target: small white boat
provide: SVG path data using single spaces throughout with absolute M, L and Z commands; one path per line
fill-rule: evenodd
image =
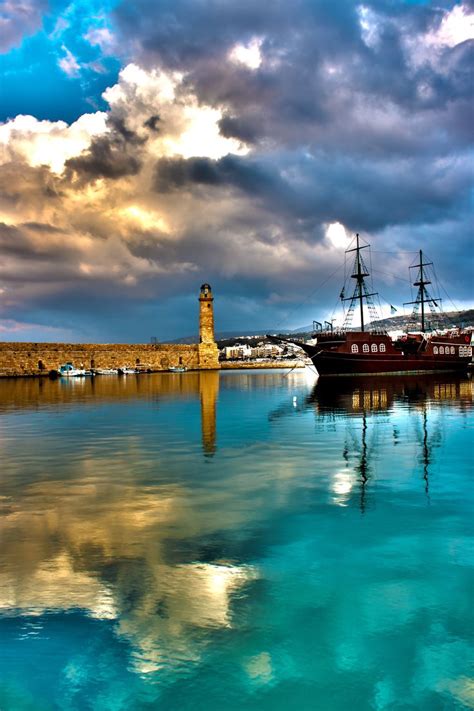
M 102 368 L 104 369 L 97 369 L 94 371 L 96 375 L 117 375 L 119 371 L 116 369 L 106 368 Z
M 178 373 L 182 373 L 187 371 L 187 368 L 184 366 L 173 366 L 169 368 L 169 372 Z
M 118 369 L 118 373 L 122 375 L 135 374 L 137 374 L 139 371 L 137 369 L 128 367 L 123 367 Z
M 67 364 L 61 365 L 58 372 L 61 377 L 79 377 L 88 376 L 92 375 L 91 371 L 87 371 L 84 369 L 76 369 L 72 363 L 65 363 Z

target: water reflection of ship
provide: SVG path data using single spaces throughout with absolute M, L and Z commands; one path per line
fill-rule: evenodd
M 372 377 L 339 380 L 336 389 L 331 381 L 322 379 L 317 382 L 308 400 L 315 408 L 319 414 L 331 413 L 352 414 L 365 411 L 381 411 L 391 409 L 397 401 L 406 403 L 412 406 L 431 400 L 436 401 L 455 402 L 462 407 L 472 402 L 473 396 L 472 384 L 471 380 L 454 376 L 450 378 L 445 375 L 441 376 L 413 376 L 385 376 L 379 379 Z
M 441 438 L 440 424 L 434 425 L 430 429 L 428 423 L 428 406 L 430 402 L 454 403 L 459 407 L 472 405 L 473 397 L 472 382 L 466 379 L 439 377 L 407 376 L 375 380 L 371 377 L 363 380 L 359 378 L 341 383 L 336 390 L 328 381 L 320 380 L 315 386 L 307 401 L 307 406 L 314 407 L 321 418 L 351 415 L 347 420 L 352 439 L 347 431 L 344 446 L 343 455 L 347 468 L 350 469 L 350 456 L 356 456 L 357 462 L 353 468 L 357 472 L 360 492 L 359 504 L 362 514 L 367 508 L 367 486 L 371 478 L 371 454 L 377 448 L 376 428 L 373 429 L 374 439 L 369 444 L 368 437 L 368 422 L 370 416 L 389 411 L 398 402 L 419 411 L 421 415 L 421 419 L 416 437 L 420 447 L 419 462 L 426 495 L 429 499 L 430 466 L 433 462 L 433 449 L 439 445 Z M 360 418 L 360 438 L 354 437 L 352 424 Z M 399 444 L 399 435 L 395 426 L 393 432 L 393 445 Z
M 353 495 L 354 477 L 356 472 L 360 490 L 359 505 L 363 512 L 367 505 L 367 490 L 374 473 L 374 457 L 379 449 L 379 438 L 381 430 L 377 425 L 380 415 L 386 424 L 388 414 L 399 405 L 420 414 L 416 427 L 415 440 L 418 444 L 418 460 L 426 494 L 429 495 L 430 468 L 434 460 L 433 450 L 440 444 L 442 436 L 442 423 L 439 419 L 429 418 L 430 406 L 434 404 L 452 405 L 462 412 L 473 407 L 473 384 L 471 379 L 440 374 L 428 376 L 417 375 L 373 377 L 374 376 L 339 379 L 336 388 L 331 380 L 320 379 L 304 401 L 288 400 L 269 414 L 270 422 L 312 409 L 317 416 L 317 427 L 323 431 L 329 426 L 332 430 L 338 420 L 345 423 L 342 457 L 346 463 L 344 469 L 334 473 L 332 488 L 339 503 L 346 505 L 349 495 Z M 404 442 L 396 422 L 394 422 L 392 432 L 394 448 Z

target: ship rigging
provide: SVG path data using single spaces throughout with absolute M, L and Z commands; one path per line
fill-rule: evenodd
M 427 287 L 432 283 L 427 274 L 426 268 L 433 265 L 430 261 L 425 263 L 422 250 L 419 251 L 419 263 L 411 267 L 418 270 L 414 285 L 418 289 L 415 299 L 405 304 L 413 305 L 413 318 L 421 308 L 421 331 L 415 330 L 393 340 L 385 329 L 377 328 L 377 312 L 373 299 L 379 293 L 367 287 L 366 280 L 370 275 L 361 251 L 368 248 L 369 244 L 361 244 L 359 234 L 356 234 L 356 247 L 347 250 L 346 254 L 355 253 L 351 277 L 356 281 L 352 295 L 346 298 L 343 288 L 340 294 L 341 301 L 349 304 L 341 330 L 334 330 L 332 322 L 325 322 L 329 327 L 326 331 L 318 321 L 313 322 L 316 328 L 309 343 L 282 338 L 275 339 L 295 343 L 310 357 L 320 376 L 393 374 L 466 371 L 472 358 L 471 333 L 460 329 L 454 329 L 450 331 L 426 333 L 426 310 L 428 306 L 433 314 L 434 308 L 439 306 L 441 300 L 432 296 Z M 358 306 L 360 317 L 360 329 L 351 329 L 352 319 Z M 364 316 L 364 304 L 368 307 L 371 319 L 367 328 Z

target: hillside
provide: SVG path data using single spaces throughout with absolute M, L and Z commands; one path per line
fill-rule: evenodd
M 428 313 L 426 317 L 429 325 L 434 328 L 439 328 L 443 329 L 453 327 L 474 327 L 474 309 L 470 309 L 463 311 L 453 311 L 441 313 L 434 315 Z M 413 328 L 413 323 L 410 316 L 401 315 L 403 316 L 395 316 L 377 321 L 372 325 L 390 330 L 404 330 L 410 326 Z
M 216 333 L 216 340 L 220 348 L 240 342 L 247 342 L 251 345 L 255 345 L 258 341 L 265 340 L 266 333 L 303 338 L 309 338 L 313 332 L 312 324 L 292 330 L 280 330 L 272 328 L 256 331 L 232 331 Z M 429 313 L 426 320 L 432 328 L 467 327 L 474 327 L 474 308 L 457 312 L 453 311 L 437 314 L 435 320 Z M 402 315 L 379 320 L 368 325 L 392 331 L 414 328 L 410 315 Z M 181 344 L 190 344 L 199 342 L 198 334 L 173 340 L 172 343 Z
M 469 327 L 474 327 L 474 309 L 459 311 L 453 311 L 436 314 L 435 316 L 429 313 L 427 315 L 427 322 L 432 328 Z M 410 315 L 400 315 L 378 320 L 367 325 L 371 327 L 382 328 L 389 331 L 404 330 L 408 327 L 414 328 Z M 307 325 L 294 330 L 290 334 L 295 335 L 309 334 L 313 332 L 312 325 Z

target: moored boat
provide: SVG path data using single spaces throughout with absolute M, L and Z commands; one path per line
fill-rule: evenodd
M 59 367 L 58 374 L 62 377 L 76 377 L 91 376 L 93 372 L 82 369 L 76 369 L 72 363 L 69 362 Z
M 169 367 L 168 371 L 174 373 L 183 373 L 187 371 L 187 368 L 184 366 L 173 366 Z
M 415 310 L 421 309 L 420 331 L 406 333 L 394 339 L 383 329 L 364 327 L 364 304 L 369 304 L 370 314 L 374 314 L 373 293 L 369 293 L 365 281 L 369 274 L 360 251 L 370 245 L 361 245 L 357 234 L 355 248 L 346 251 L 355 253 L 354 269 L 350 277 L 357 281 L 352 296 L 345 298 L 343 289 L 340 294 L 342 302 L 350 302 L 345 321 L 359 308 L 361 325 L 359 330 L 340 329 L 314 332 L 311 342 L 293 341 L 310 357 L 320 376 L 376 375 L 441 372 L 462 372 L 467 370 L 472 358 L 471 333 L 459 328 L 449 330 L 426 332 L 426 307 L 437 307 L 439 300 L 432 298 L 426 286 L 431 283 L 427 278 L 425 269 L 430 263 L 423 262 L 423 255 L 420 249 L 420 262 L 413 266 L 419 270 L 414 285 L 418 287 L 416 299 L 409 303 L 415 305 Z

